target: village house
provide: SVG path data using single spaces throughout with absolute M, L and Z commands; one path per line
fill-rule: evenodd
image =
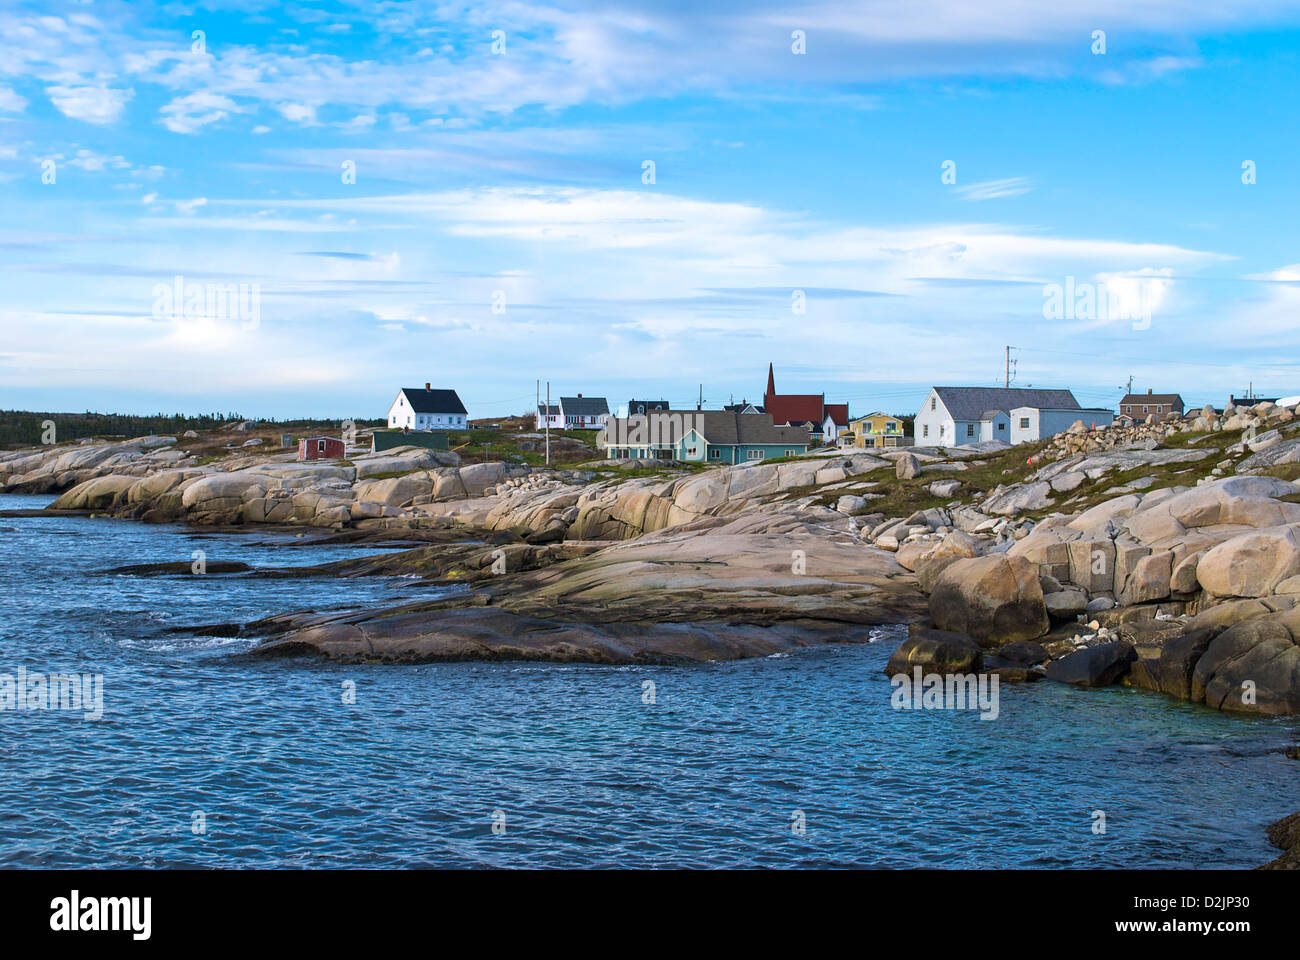
M 388 427 L 396 429 L 425 430 L 467 430 L 467 411 L 454 389 L 432 389 L 430 383 L 426 382 L 424 389 L 412 388 L 402 388 L 388 411 Z
M 624 416 L 632 416 L 643 415 L 653 412 L 662 412 L 670 410 L 670 404 L 667 400 L 645 401 L 632 399 L 628 401 L 625 412 L 619 415 Z
M 548 427 L 552 429 L 599 429 L 609 417 L 608 401 L 602 397 L 585 397 L 580 393 L 575 397 L 561 397 L 556 405 L 538 404 L 536 418 L 537 429 Z
M 841 446 L 850 446 L 869 449 L 876 448 L 892 448 L 906 445 L 903 422 L 896 417 L 879 412 L 874 413 L 851 420 L 847 431 L 839 438 Z
M 826 404 L 824 394 L 777 394 L 775 390 L 773 365 L 769 363 L 769 376 L 761 410 L 770 417 L 775 425 L 806 426 L 812 439 L 833 443 L 840 434 L 848 429 L 849 417 L 847 404 Z
M 640 459 L 647 458 L 705 463 L 736 464 L 773 458 L 798 456 L 807 452 L 810 438 L 807 429 L 774 425 L 768 414 L 743 414 L 731 411 L 691 411 L 658 411 L 642 416 L 610 419 L 597 437 L 596 444 L 608 459 Z
M 1184 402 L 1179 394 L 1154 394 L 1149 388 L 1146 394 L 1126 394 L 1119 402 L 1119 419 L 1130 419 L 1136 421 L 1145 421 L 1149 415 L 1154 415 L 1158 421 L 1174 416 L 1181 417 L 1184 412 Z
M 913 442 L 918 445 L 944 446 L 998 440 L 1014 444 L 1042 439 L 1064 431 L 1077 421 L 1099 429 L 1109 425 L 1114 419 L 1113 411 L 1097 408 L 1082 408 L 1069 390 L 1050 389 L 967 387 L 931 387 L 915 417 Z

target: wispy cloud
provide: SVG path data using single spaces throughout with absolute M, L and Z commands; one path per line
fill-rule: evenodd
M 1027 194 L 1035 188 L 1035 181 L 1026 177 L 1016 177 L 986 181 L 956 187 L 956 192 L 967 201 L 983 201 Z

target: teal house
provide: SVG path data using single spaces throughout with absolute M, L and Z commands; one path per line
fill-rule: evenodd
M 775 426 L 769 414 L 744 414 L 733 411 L 677 411 L 665 410 L 624 418 L 610 418 L 596 438 L 607 459 L 648 458 L 703 463 L 733 464 L 806 454 L 810 441 L 806 427 Z

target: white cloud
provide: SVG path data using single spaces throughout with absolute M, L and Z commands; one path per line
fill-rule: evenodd
M 66 161 L 68 165 L 90 172 L 99 172 L 109 169 L 126 169 L 132 165 L 121 156 L 109 156 L 96 153 L 88 149 L 78 149 L 73 157 Z
M 306 126 L 317 124 L 316 115 L 316 106 L 309 104 L 288 102 L 277 105 L 277 109 L 285 119 Z
M 47 88 L 46 92 L 54 106 L 68 117 L 96 124 L 108 124 L 116 121 L 121 114 L 127 101 L 134 95 L 132 90 L 115 89 L 102 85 L 92 86 L 52 86 Z
M 207 205 L 208 201 L 204 196 L 187 201 L 176 201 L 175 206 L 178 212 L 187 215 L 194 213 L 198 209 Z
M 184 96 L 176 97 L 161 109 L 162 121 L 165 127 L 173 132 L 185 134 L 195 133 L 203 127 L 226 118 L 232 112 L 240 112 L 240 107 L 229 97 L 204 91 L 197 91 Z
M 21 112 L 27 106 L 28 101 L 8 87 L 0 86 L 0 111 L 11 112 Z

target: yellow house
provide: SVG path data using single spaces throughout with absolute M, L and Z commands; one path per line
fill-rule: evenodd
M 845 445 L 866 448 L 898 447 L 905 444 L 903 422 L 894 416 L 876 412 L 871 414 L 851 420 L 849 426 L 849 436 L 845 439 Z

